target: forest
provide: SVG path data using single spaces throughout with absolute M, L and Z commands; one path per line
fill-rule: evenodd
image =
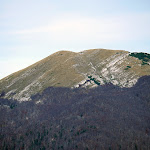
M 97 87 L 92 89 L 84 88 L 73 88 L 75 89 L 60 87 L 49 87 L 42 92 L 32 96 L 31 101 L 21 102 L 11 99 L 11 100 L 0 98 L 0 150 L 75 150 L 146 150 L 150 149 L 150 76 L 145 76 L 140 78 L 134 87 L 128 88 L 120 88 L 109 83 L 105 85 L 100 85 Z

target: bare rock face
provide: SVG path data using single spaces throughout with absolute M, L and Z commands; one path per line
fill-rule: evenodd
M 94 49 L 88 50 L 77 53 L 72 52 L 68 51 L 60 51 L 51 55 L 44 59 L 26 68 L 8 76 L 1 80 L 0 81 L 0 89 L 1 97 L 11 99 L 15 99 L 21 101 L 26 101 L 31 100 L 31 95 L 41 92 L 48 87 L 65 87 L 76 88 L 80 87 L 91 88 L 109 83 L 122 87 L 132 87 L 137 81 L 141 77 L 146 75 L 150 75 L 150 54 L 142 53 L 130 53 L 126 51 L 118 50 Z

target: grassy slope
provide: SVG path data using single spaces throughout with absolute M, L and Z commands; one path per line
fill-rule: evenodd
M 141 65 L 142 61 L 134 57 L 129 56 L 128 52 L 119 50 L 118 51 L 101 49 L 93 49 L 77 53 L 66 51 L 60 51 L 51 55 L 44 59 L 26 68 L 8 76 L 0 81 L 0 92 L 4 91 L 8 94 L 9 90 L 12 95 L 6 94 L 8 98 L 12 97 L 18 99 L 22 97 L 28 97 L 33 94 L 43 91 L 46 88 L 50 86 L 63 87 L 71 87 L 77 84 L 84 79 L 90 74 L 103 76 L 103 80 L 107 80 L 111 79 L 111 76 L 114 75 L 116 79 L 121 83 L 125 78 L 133 79 L 145 75 L 150 75 L 150 65 Z M 119 67 L 119 72 L 113 72 Z M 106 67 L 108 72 L 102 71 Z M 114 71 L 112 67 L 117 67 Z M 125 55 L 125 58 L 119 58 Z M 114 62 L 116 58 L 117 62 L 115 64 Z M 132 68 L 127 68 L 128 65 Z M 93 70 L 95 67 L 96 71 Z M 103 75 L 107 73 L 107 75 Z
M 78 78 L 76 77 L 78 76 L 79 77 L 79 75 L 75 72 L 74 68 L 70 68 L 73 64 L 74 63 L 72 59 L 76 54 L 76 53 L 66 51 L 63 51 L 55 53 L 54 54 L 28 67 L 5 78 L 0 81 L 0 91 L 4 90 L 7 92 L 14 89 L 18 89 L 14 92 L 18 92 L 22 90 L 29 85 L 32 85 L 28 87 L 31 89 L 34 88 L 33 90 L 38 91 L 44 89 L 49 86 L 71 86 L 74 84 L 69 81 L 75 79 L 75 83 L 77 79 L 77 81 L 78 83 L 81 79 L 82 81 L 82 77 Z M 69 58 L 71 58 L 67 61 L 65 61 Z M 35 80 L 35 84 L 34 82 Z

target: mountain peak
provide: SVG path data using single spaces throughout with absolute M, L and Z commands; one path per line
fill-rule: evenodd
M 108 83 L 113 83 L 111 84 L 117 85 L 121 87 L 132 87 L 137 81 L 140 77 L 146 75 L 150 75 L 150 55 L 145 53 L 129 53 L 128 51 L 120 50 L 95 49 L 94 49 L 82 51 L 78 53 L 70 51 L 65 50 L 59 51 L 32 65 L 18 72 L 12 74 L 5 78 L 0 81 L 0 93 L 5 92 L 5 98 L 10 98 L 23 101 L 30 100 L 31 95 L 41 92 L 48 87 L 65 87 L 76 88 L 78 87 L 91 88 Z

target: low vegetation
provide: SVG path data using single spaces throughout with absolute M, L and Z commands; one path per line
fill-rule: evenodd
M 132 67 L 130 66 L 126 66 L 125 70 L 127 70 Z
M 100 85 L 100 82 L 91 76 L 88 76 L 88 77 L 92 82 L 93 80 L 95 84 Z
M 132 53 L 128 55 L 134 57 L 135 57 L 139 59 L 140 60 L 142 60 L 142 65 L 145 65 L 149 63 L 146 63 L 150 61 L 150 54 L 146 53 Z

